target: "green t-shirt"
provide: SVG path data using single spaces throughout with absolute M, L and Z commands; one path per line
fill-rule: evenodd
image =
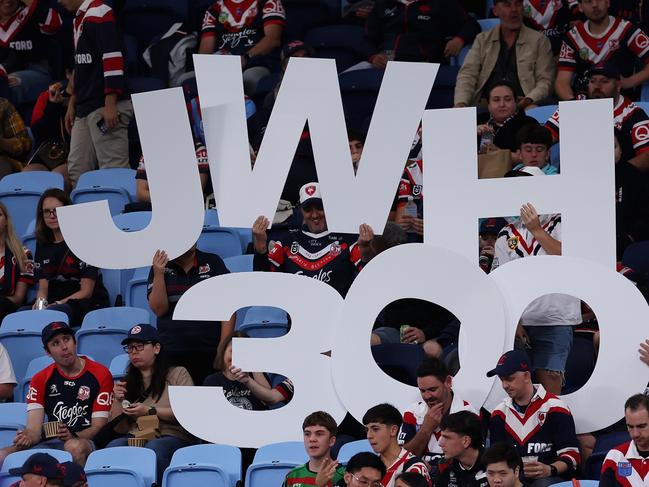
M 311 486 L 315 485 L 317 473 L 312 471 L 308 467 L 308 461 L 307 463 L 291 470 L 287 475 L 281 487 L 294 487 Z M 336 470 L 332 482 L 328 485 L 334 485 L 342 479 L 345 471 L 344 466 L 339 466 Z

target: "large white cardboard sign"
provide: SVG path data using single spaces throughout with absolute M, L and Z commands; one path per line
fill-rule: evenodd
M 606 427 L 621 417 L 624 398 L 645 388 L 649 370 L 636 359 L 636 344 L 644 338 L 649 309 L 633 285 L 615 272 L 612 102 L 608 100 L 560 103 L 562 175 L 502 180 L 477 180 L 475 109 L 423 110 L 438 67 L 430 64 L 388 63 L 358 175 L 352 172 L 334 63 L 327 60 L 291 59 L 255 167 L 251 170 L 246 137 L 240 60 L 225 56 L 197 56 L 196 66 L 212 175 L 222 224 L 248 227 L 258 214 L 272 216 L 304 123 L 309 123 L 329 228 L 332 232 L 355 232 L 360 223 L 369 222 L 378 234 L 383 226 L 418 122 L 422 117 L 426 196 L 425 244 L 405 245 L 380 254 L 358 276 L 344 301 L 328 285 L 299 275 L 251 273 L 213 277 L 187 291 L 176 307 L 175 318 L 211 321 L 228 317 L 241 306 L 266 305 L 284 308 L 293 317 L 291 333 L 279 339 L 234 340 L 232 361 L 245 369 L 281 373 L 295 382 L 295 398 L 284 408 L 259 413 L 239 410 L 227 402 L 218 388 L 171 388 L 171 402 L 178 420 L 191 432 L 211 441 L 247 446 L 301 438 L 301 418 L 316 409 L 326 409 L 339 420 L 347 409 L 359 420 L 368 407 L 387 400 L 403 408 L 417 397 L 417 391 L 382 374 L 371 357 L 368 334 L 380 309 L 397 298 L 416 297 L 436 302 L 452 311 L 462 322 L 459 347 L 461 370 L 454 382 L 456 391 L 475 405 L 491 407 L 503 394 L 498 382 L 484 376 L 502 352 L 512 347 L 514 328 L 524 308 L 536 297 L 549 293 L 567 293 L 585 300 L 599 317 L 602 341 L 597 366 L 587 386 L 564 398 L 574 411 L 578 433 Z M 157 247 L 176 257 L 196 241 L 202 221 L 201 192 L 187 120 L 179 89 L 133 96 L 153 198 L 153 220 L 146 230 L 130 234 L 121 233 L 112 225 L 105 202 L 63 208 L 60 213 L 61 228 L 72 251 L 91 264 L 110 269 L 149 265 Z M 522 259 L 503 265 L 487 277 L 478 268 L 477 218 L 515 215 L 528 200 L 542 213 L 562 213 L 563 255 Z M 331 349 L 331 358 L 321 354 Z

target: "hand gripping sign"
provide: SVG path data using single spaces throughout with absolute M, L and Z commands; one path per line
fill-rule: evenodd
M 300 420 L 313 410 L 326 409 L 339 421 L 347 410 L 359 419 L 368 407 L 387 400 L 404 409 L 419 393 L 381 373 L 372 359 L 368 339 L 375 316 L 388 302 L 405 297 L 419 297 L 448 307 L 462 322 L 459 346 L 461 369 L 453 386 L 475 405 L 491 405 L 502 397 L 500 384 L 483 376 L 504 350 L 511 349 L 515 327 L 524 308 L 535 298 L 548 293 L 567 293 L 586 300 L 598 316 L 602 337 L 596 370 L 584 388 L 564 398 L 573 410 L 578 433 L 606 427 L 621 416 L 622 399 L 644 389 L 649 373 L 636 357 L 636 344 L 646 337 L 642 327 L 649 319 L 649 310 L 638 290 L 613 270 L 614 244 L 612 105 L 610 100 L 561 103 L 562 174 L 553 177 L 477 180 L 475 110 L 467 109 L 423 111 L 438 66 L 424 63 L 388 63 L 357 177 L 352 174 L 334 62 L 330 60 L 291 59 L 254 170 L 248 157 L 240 64 L 234 56 L 198 56 L 195 61 L 211 168 L 221 222 L 230 226 L 249 227 L 258 213 L 271 218 L 304 123 L 308 119 L 329 229 L 335 232 L 355 232 L 361 222 L 369 222 L 379 234 L 387 216 L 417 124 L 423 117 L 426 199 L 425 244 L 407 244 L 380 254 L 359 275 L 344 300 L 325 284 L 303 276 L 269 273 L 241 273 L 211 278 L 190 289 L 176 306 L 176 319 L 223 320 L 239 307 L 251 305 L 279 306 L 292 315 L 291 331 L 281 338 L 233 340 L 233 360 L 245 369 L 279 373 L 293 379 L 296 394 L 288 406 L 270 412 L 241 411 L 227 403 L 220 388 L 174 387 L 169 392 L 176 417 L 191 433 L 210 441 L 248 447 L 301 438 Z M 180 90 L 169 90 L 133 96 L 154 200 L 152 224 L 140 233 L 121 234 L 110 220 L 104 202 L 61 208 L 59 217 L 64 235 L 73 252 L 95 266 L 115 268 L 149 265 L 156 248 L 166 248 L 171 257 L 178 256 L 197 240 L 202 221 L 200 186 Z M 540 213 L 562 213 L 563 256 L 532 257 L 508 263 L 487 277 L 477 268 L 477 222 L 480 217 L 517 214 L 522 203 L 533 202 Z M 331 359 L 321 353 L 331 349 Z

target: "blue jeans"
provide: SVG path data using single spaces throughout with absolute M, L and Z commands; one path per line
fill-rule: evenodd
M 162 436 L 162 437 L 148 441 L 144 447 L 154 451 L 156 455 L 157 484 L 161 485 L 164 471 L 169 465 L 174 452 L 179 449 L 190 445 L 190 443 L 182 439 L 172 436 Z M 130 435 L 113 440 L 105 448 L 124 446 L 128 446 L 128 438 L 133 436 Z
M 573 338 L 573 326 L 561 325 L 555 326 L 526 326 L 525 329 L 530 339 L 531 349 L 527 351 L 532 361 L 533 370 L 540 369 L 559 372 L 564 372 L 566 363 L 572 346 Z

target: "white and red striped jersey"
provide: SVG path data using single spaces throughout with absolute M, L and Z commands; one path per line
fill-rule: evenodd
M 619 445 L 611 449 L 606 456 L 602 466 L 600 481 L 600 487 L 606 487 L 620 486 L 625 487 L 644 487 L 649 486 L 649 459 L 644 457 L 639 453 L 634 441 L 629 442 Z
M 387 469 L 386 473 L 381 482 L 384 487 L 394 487 L 396 479 L 402 472 L 413 472 L 422 475 L 427 481 L 429 486 L 432 485 L 427 465 L 422 460 L 403 448 L 401 450 L 397 458 Z

